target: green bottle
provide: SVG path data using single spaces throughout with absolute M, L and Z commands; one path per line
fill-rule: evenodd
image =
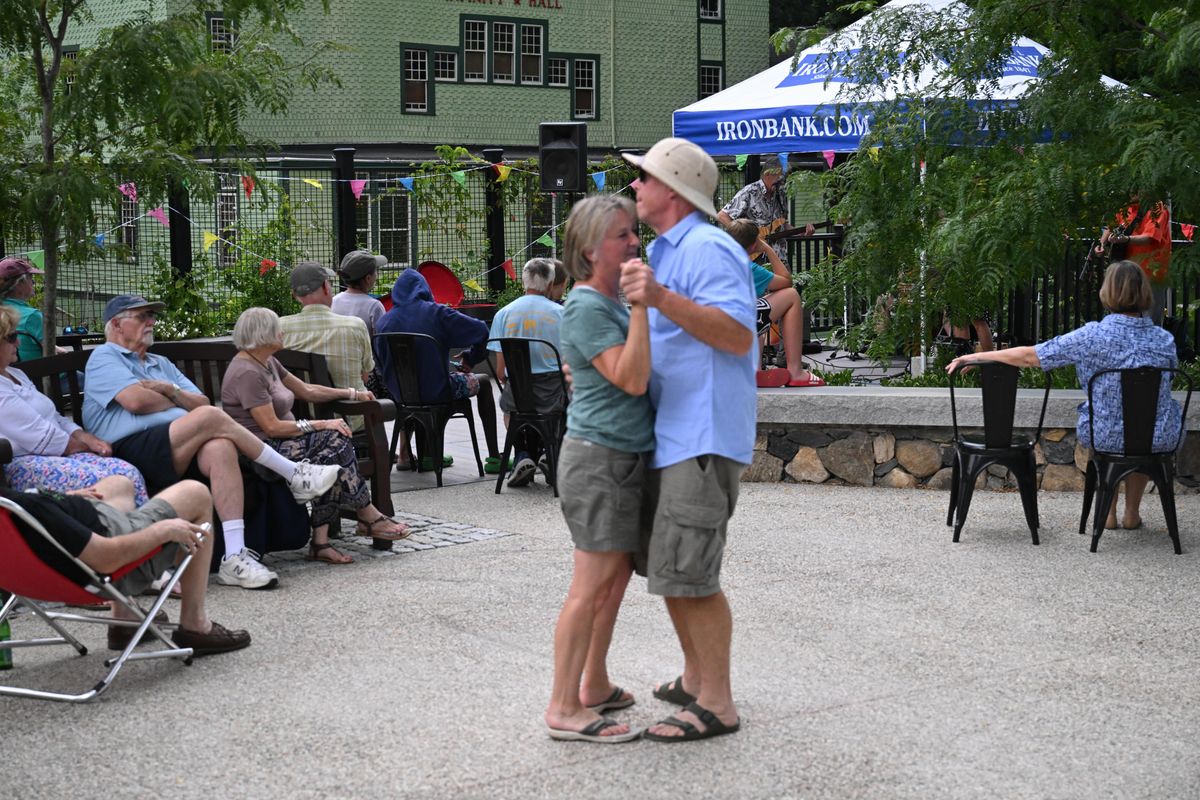
M 9 648 L 0 649 L 0 670 L 4 670 L 11 669 L 13 665 L 12 656 L 12 650 Z M 11 639 L 11 629 L 8 620 L 6 619 L 0 622 L 0 641 L 7 641 Z

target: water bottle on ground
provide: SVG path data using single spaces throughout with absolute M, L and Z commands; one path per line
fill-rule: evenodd
M 4 670 L 11 669 L 13 665 L 12 658 L 12 649 L 3 647 L 0 651 L 0 670 Z M 0 623 L 0 641 L 7 641 L 11 639 L 11 629 L 8 620 L 6 619 Z

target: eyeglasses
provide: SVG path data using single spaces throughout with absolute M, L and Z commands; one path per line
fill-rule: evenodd
M 128 313 L 122 317 L 126 319 L 134 319 L 140 322 L 144 322 L 157 319 L 157 311 L 142 311 L 135 313 Z
M 10 344 L 15 344 L 18 340 L 18 333 L 14 332 L 2 338 L 4 341 Z

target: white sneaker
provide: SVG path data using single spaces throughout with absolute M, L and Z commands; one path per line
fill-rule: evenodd
M 549 472 L 548 457 L 546 453 L 543 453 L 539 458 L 536 466 L 538 471 L 549 484 Z
M 507 482 L 507 487 L 520 487 L 528 485 L 532 483 L 536 469 L 534 462 L 526 456 L 519 459 L 511 472 Z
M 272 589 L 278 584 L 278 575 L 261 564 L 259 554 L 252 550 L 245 548 L 236 554 L 223 556 L 218 570 L 216 579 L 219 584 L 237 586 L 248 589 Z
M 294 474 L 289 483 L 289 488 L 297 502 L 302 503 L 325 494 L 337 481 L 340 470 L 339 465 L 318 465 L 305 461 L 297 464 Z

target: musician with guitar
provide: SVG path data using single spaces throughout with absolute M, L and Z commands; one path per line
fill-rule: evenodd
M 1111 262 L 1127 259 L 1139 264 L 1149 280 L 1154 301 L 1145 315 L 1151 318 L 1157 326 L 1162 324 L 1166 297 L 1167 282 L 1171 251 L 1170 212 L 1165 203 L 1157 202 L 1144 211 L 1140 205 L 1139 197 L 1135 196 L 1131 205 L 1116 216 L 1116 225 L 1105 229 L 1089 255 L 1093 261 L 1103 267 Z
M 761 236 L 771 243 L 778 256 L 786 263 L 787 259 L 787 237 L 800 235 L 799 229 L 791 228 L 787 220 L 787 204 L 782 188 L 782 171 L 780 165 L 771 164 L 763 166 L 760 179 L 744 186 L 718 213 L 717 219 L 722 228 L 727 228 L 734 219 L 749 219 L 759 227 Z M 808 224 L 802 234 L 809 237 L 814 231 L 813 224 Z

